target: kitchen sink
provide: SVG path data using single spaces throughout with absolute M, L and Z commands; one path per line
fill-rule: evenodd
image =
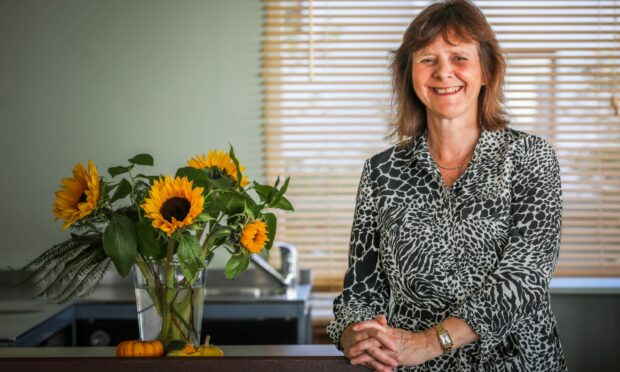
M 282 295 L 286 293 L 289 288 L 274 280 L 270 276 L 259 270 L 255 269 L 247 270 L 238 277 L 234 279 L 226 279 L 224 269 L 208 269 L 206 280 L 206 297 L 244 297 L 257 298 Z

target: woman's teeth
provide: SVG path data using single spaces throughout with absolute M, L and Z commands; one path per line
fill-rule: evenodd
M 461 90 L 462 86 L 457 86 L 459 87 L 443 88 L 432 88 L 433 90 L 439 94 L 449 94 L 457 92 L 457 91 Z

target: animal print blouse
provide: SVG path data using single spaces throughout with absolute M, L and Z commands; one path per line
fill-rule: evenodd
M 390 326 L 413 331 L 422 331 L 449 317 L 457 317 L 467 322 L 480 337 L 479 341 L 462 347 L 417 367 L 399 367 L 405 371 L 565 371 L 566 367 L 550 302 L 548 284 L 554 269 L 559 250 L 562 210 L 560 170 L 553 148 L 541 138 L 511 128 L 492 132 L 483 130 L 474 150 L 474 155 L 466 171 L 450 188 L 446 187 L 429 153 L 425 136 L 418 136 L 410 149 L 391 148 L 372 157 L 365 163 L 359 187 L 350 244 L 349 267 L 345 275 L 343 292 L 334 300 L 335 320 L 328 325 L 328 333 L 337 345 L 344 329 L 352 323 L 374 318 L 375 314 L 386 313 Z

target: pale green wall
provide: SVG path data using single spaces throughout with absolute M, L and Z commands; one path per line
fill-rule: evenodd
M 215 148 L 227 149 L 230 140 L 251 177 L 260 177 L 262 172 L 260 57 L 261 7 L 259 0 L 0 0 L 0 123 L 2 130 L 0 145 L 0 220 L 2 265 L 22 266 L 26 261 L 67 236 L 60 229 L 60 222 L 54 223 L 51 211 L 56 190 L 61 177 L 70 176 L 73 164 L 93 159 L 101 172 L 143 151 L 155 156 L 154 173 L 171 173 L 191 156 Z

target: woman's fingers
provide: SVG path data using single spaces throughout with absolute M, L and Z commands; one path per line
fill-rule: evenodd
M 383 326 L 387 326 L 388 325 L 387 318 L 384 314 L 378 314 L 375 318 L 375 319 L 379 324 Z
M 392 353 L 388 352 L 388 350 L 380 348 L 370 348 L 365 352 L 369 355 L 374 359 L 389 367 L 395 367 L 398 365 L 398 361 L 394 357 Z
M 365 353 L 355 358 L 350 361 L 352 365 L 362 365 L 371 368 L 375 370 L 384 371 L 391 371 L 394 365 L 393 366 L 388 363 L 383 363 L 366 353 Z
M 376 320 L 372 319 L 374 320 L 369 320 L 361 322 L 357 324 L 353 327 L 353 331 L 359 332 L 364 330 L 371 329 L 375 329 L 382 330 L 386 328 L 386 327 L 380 324 Z
M 341 344 L 345 351 L 345 355 L 349 356 L 349 351 L 352 346 L 370 337 L 366 331 L 358 332 L 353 329 L 354 324 L 345 329 L 341 337 Z
M 350 359 L 350 363 L 353 365 L 364 365 L 369 366 L 369 362 L 373 360 L 373 359 L 369 354 L 365 353 L 358 355 L 354 358 Z
M 380 330 L 372 329 L 368 331 L 368 335 L 372 338 L 380 342 L 383 347 L 391 351 L 395 352 L 399 349 L 396 341 L 393 336 L 393 332 L 386 331 Z
M 381 347 L 381 343 L 377 340 L 376 339 L 371 337 L 357 343 L 352 346 L 349 350 L 349 357 L 355 357 L 360 355 L 366 352 L 367 349 L 372 348 Z

